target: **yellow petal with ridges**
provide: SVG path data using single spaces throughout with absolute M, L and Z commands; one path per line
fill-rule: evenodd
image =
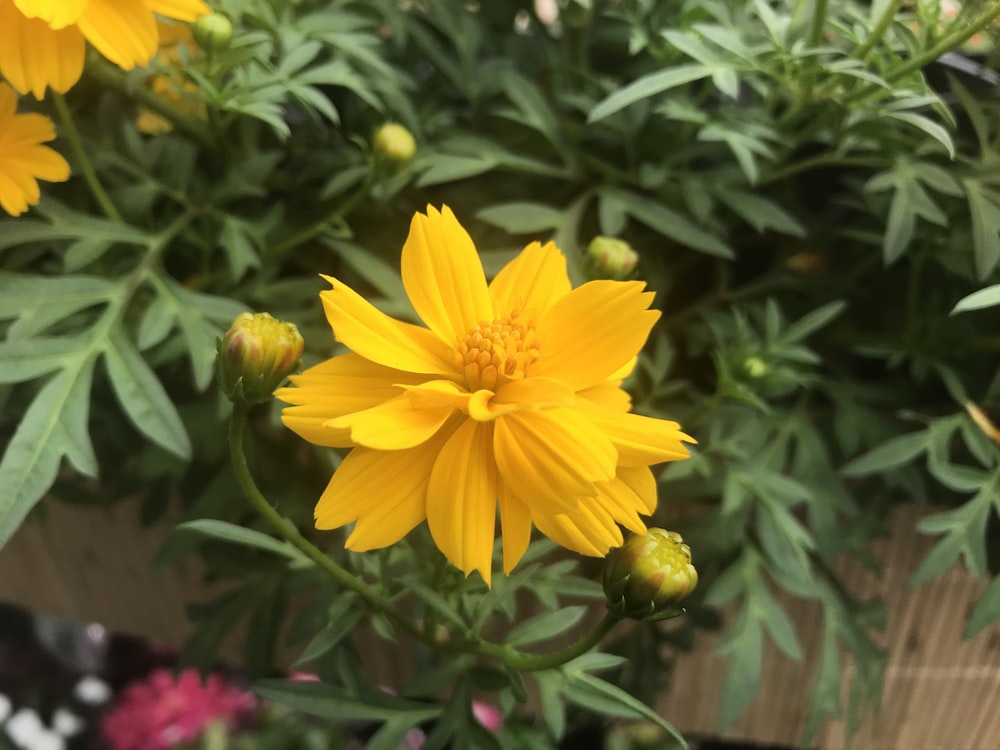
M 537 330 L 541 343 L 540 358 L 535 364 L 534 374 L 562 380 L 575 389 L 587 388 L 608 379 L 629 362 L 641 349 L 660 313 L 649 309 L 654 294 L 642 291 L 645 283 L 600 280 L 587 283 L 559 299 L 538 321 Z
M 21 94 L 31 93 L 39 100 L 43 98 L 48 87 L 63 94 L 78 81 L 82 74 L 85 56 L 85 39 L 76 26 L 53 31 L 44 21 L 26 18 L 9 0 L 0 0 L 0 76 Z
M 631 409 L 632 401 L 630 394 L 618 386 L 619 381 L 614 380 L 576 392 L 579 397 L 609 410 L 617 412 L 627 412 Z
M 284 425 L 304 439 L 313 444 L 326 447 L 349 448 L 355 445 L 349 428 L 335 429 L 330 426 L 330 418 L 325 407 L 310 404 L 299 406 L 285 407 L 281 418 Z
M 622 478 L 621 472 L 630 470 L 625 468 L 620 468 L 618 476 L 612 481 L 597 483 L 597 499 L 610 514 L 616 522 L 636 533 L 645 533 L 646 527 L 639 514 L 648 514 L 652 512 L 648 507 L 648 499 L 640 495 L 630 482 Z M 648 467 L 642 467 L 644 471 L 649 472 Z M 654 508 L 655 506 L 655 485 L 654 487 Z
M 425 442 L 436 433 L 455 410 L 448 405 L 416 408 L 409 396 L 404 394 L 366 410 L 349 414 L 332 420 L 327 424 L 334 429 L 349 428 L 352 440 L 355 444 L 373 449 L 392 451 L 410 448 Z
M 146 0 L 147 4 L 153 12 L 166 17 L 178 20 L 190 22 L 196 20 L 198 16 L 212 12 L 210 7 L 200 0 Z
M 58 30 L 76 22 L 79 18 L 90 0 L 13 0 L 14 5 L 27 17 L 40 19 L 53 29 Z
M 428 526 L 435 543 L 445 556 L 468 576 L 473 571 L 479 571 L 487 584 L 491 584 L 492 553 L 495 530 L 498 489 L 496 467 L 493 458 L 493 424 L 465 420 L 443 446 L 430 474 L 426 507 Z
M 617 453 L 612 442 L 589 421 L 574 409 L 558 408 L 543 411 L 529 410 L 508 414 L 496 422 L 495 455 L 502 479 L 512 492 L 530 505 L 533 514 L 537 511 L 552 515 L 574 508 L 580 497 L 594 494 L 593 482 L 611 480 L 615 475 Z
M 423 322 L 452 348 L 473 327 L 482 321 L 493 321 L 494 314 L 482 265 L 472 240 L 447 205 L 440 212 L 428 205 L 426 215 L 415 213 L 401 256 L 402 281 L 415 310 Z
M 652 472 L 647 466 L 629 467 L 619 466 L 616 480 L 625 484 L 635 495 L 639 502 L 640 512 L 646 515 L 651 515 L 657 508 L 657 482 Z
M 285 403 L 322 405 L 328 409 L 327 419 L 370 408 L 403 393 L 406 385 L 416 385 L 426 380 L 425 376 L 402 371 L 376 364 L 355 354 L 351 353 L 331 358 L 289 378 L 296 387 L 279 388 L 274 395 Z
M 578 408 L 598 429 L 609 437 L 617 450 L 619 464 L 623 466 L 646 466 L 666 461 L 678 460 L 689 457 L 689 451 L 682 441 L 694 443 L 694 439 L 682 432 L 678 423 L 672 421 L 653 418 L 631 413 L 624 413 L 610 410 L 581 399 Z
M 324 276 L 334 287 L 320 294 L 326 315 L 337 339 L 354 352 L 371 361 L 387 367 L 414 373 L 453 375 L 458 372 L 452 358 L 452 349 L 434 334 L 426 329 L 398 321 L 384 314 L 339 280 Z
M 562 546 L 584 555 L 602 557 L 613 547 L 620 546 L 624 540 L 620 530 L 611 515 L 598 504 L 595 498 L 582 498 L 575 509 L 571 513 L 551 515 L 532 513 L 532 520 L 541 532 Z
M 533 242 L 501 270 L 489 285 L 489 292 L 493 302 L 493 306 L 498 316 L 505 316 L 515 309 L 525 311 L 530 316 L 546 310 L 571 290 L 571 283 L 567 273 L 566 258 L 553 242 L 544 244 Z
M 503 568 L 505 573 L 509 574 L 523 556 L 530 543 L 532 525 L 530 510 L 527 505 L 514 495 L 504 483 L 501 481 L 498 494 L 500 511 L 503 552 Z
M 564 384 L 548 378 L 527 378 L 522 380 L 512 381 L 502 386 L 496 393 L 486 390 L 476 392 L 470 400 L 468 405 L 470 417 L 478 421 L 492 421 L 506 414 L 527 409 L 544 409 L 574 406 L 577 396 Z
M 89 42 L 105 57 L 125 70 L 146 65 L 156 53 L 158 46 L 158 33 L 153 14 L 145 0 L 90 0 L 76 25 Z

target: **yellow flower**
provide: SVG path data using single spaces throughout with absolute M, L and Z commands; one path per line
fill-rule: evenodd
M 149 62 L 157 51 L 158 37 L 154 14 L 189 22 L 211 9 L 201 0 L 0 0 L 0 75 L 22 94 L 32 92 L 40 100 L 48 87 L 62 94 L 78 81 L 82 73 L 85 54 L 85 41 L 89 41 L 106 58 L 126 70 Z
M 56 138 L 53 123 L 46 116 L 31 113 L 19 115 L 15 113 L 17 97 L 14 91 L 0 82 L 0 205 L 9 214 L 17 216 L 27 210 L 28 206 L 36 204 L 41 196 L 37 180 L 62 181 L 68 179 L 70 172 L 69 165 L 61 155 L 43 144 Z
M 346 547 L 359 551 L 389 546 L 426 519 L 435 543 L 451 562 L 468 574 L 477 569 L 489 584 L 498 503 L 505 573 L 511 571 L 528 546 L 532 525 L 561 545 L 583 554 L 601 556 L 624 541 L 618 523 L 641 534 L 646 530 L 640 515 L 653 513 L 657 486 L 648 465 L 687 457 L 686 437 L 675 423 L 629 413 L 630 397 L 620 386 L 659 315 L 642 283 L 598 280 L 571 290 L 564 257 L 554 244 L 531 243 L 488 284 L 472 240 L 447 206 L 440 213 L 429 206 L 427 215 L 415 214 L 401 257 L 402 278 L 410 300 L 427 328 L 393 320 L 338 280 L 326 277 L 333 287 L 320 295 L 336 338 L 352 350 L 292 377 L 295 388 L 280 389 L 275 396 L 291 404 L 282 415 L 286 426 L 319 446 L 352 447 L 316 506 L 316 528 L 331 529 L 356 521 Z
M 204 104 L 196 98 L 198 87 L 187 79 L 182 68 L 181 47 L 184 46 L 190 52 L 196 50 L 195 42 L 191 27 L 187 24 L 179 23 L 167 23 L 157 20 L 157 26 L 160 44 L 156 58 L 158 64 L 169 72 L 164 75 L 157 75 L 152 77 L 149 82 L 150 89 L 182 113 L 196 119 L 203 119 L 205 112 Z M 173 131 L 173 123 L 160 115 L 144 107 L 139 107 L 136 119 L 136 126 L 140 132 L 152 135 Z

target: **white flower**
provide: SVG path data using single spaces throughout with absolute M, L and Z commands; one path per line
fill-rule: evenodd
M 32 709 L 22 708 L 15 713 L 6 723 L 5 730 L 10 739 L 18 746 L 27 750 L 34 750 L 39 747 L 37 743 L 40 737 L 47 732 L 38 716 Z
M 83 720 L 71 712 L 63 708 L 58 708 L 54 713 L 52 721 L 54 731 L 63 737 L 70 737 L 82 731 L 84 724 Z
M 81 702 L 87 705 L 94 706 L 100 705 L 108 701 L 111 696 L 111 689 L 103 680 L 91 675 L 82 677 L 74 689 L 74 696 Z
M 43 728 L 38 734 L 35 739 L 29 750 L 65 750 L 65 740 L 61 735 Z
M 6 720 L 10 714 L 12 709 L 12 705 L 10 699 L 4 694 L 0 693 L 0 723 Z

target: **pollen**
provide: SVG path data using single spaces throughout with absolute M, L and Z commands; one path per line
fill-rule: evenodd
M 508 317 L 494 320 L 490 322 L 484 321 L 473 327 L 455 346 L 455 364 L 464 372 L 467 387 L 473 391 L 482 389 L 495 390 L 506 382 L 523 379 L 539 355 L 539 344 L 533 320 L 521 320 L 519 310 L 514 310 Z

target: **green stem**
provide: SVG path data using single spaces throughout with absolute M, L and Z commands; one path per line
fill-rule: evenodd
M 879 40 L 881 39 L 892 23 L 899 10 L 903 4 L 904 0 L 893 0 L 886 7 L 869 35 L 865 41 L 855 49 L 851 56 L 857 59 L 861 59 L 865 58 Z
M 102 83 L 116 89 L 121 93 L 137 102 L 142 106 L 169 120 L 177 130 L 197 141 L 201 146 L 210 148 L 215 146 L 215 140 L 211 132 L 202 124 L 188 117 L 171 105 L 161 96 L 144 86 L 134 86 L 130 85 L 127 75 L 115 66 L 102 59 L 94 59 L 88 63 L 88 72 Z
M 366 177 L 346 200 L 324 218 L 311 225 L 297 234 L 275 245 L 271 250 L 276 253 L 281 253 L 292 249 L 312 239 L 323 231 L 332 223 L 343 219 L 357 204 L 361 199 L 367 195 L 374 181 L 375 168 L 371 167 Z
M 815 10 L 811 22 L 809 37 L 809 45 L 815 47 L 822 41 L 822 35 L 826 22 L 828 6 L 828 0 L 816 0 Z
M 618 623 L 620 619 L 609 613 L 590 631 L 568 647 L 548 654 L 526 654 L 510 647 L 486 641 L 474 640 L 455 645 L 437 642 L 432 632 L 426 632 L 393 606 L 390 600 L 375 591 L 304 538 L 293 525 L 283 518 L 266 499 L 257 486 L 251 474 L 243 448 L 243 437 L 250 405 L 236 403 L 234 409 L 229 431 L 229 444 L 230 458 L 238 481 L 254 508 L 275 530 L 278 534 L 294 546 L 331 578 L 360 597 L 374 608 L 382 612 L 413 637 L 436 649 L 469 653 L 497 658 L 513 669 L 521 671 L 536 671 L 559 666 L 589 651 Z
M 106 216 L 119 223 L 125 223 L 123 217 L 112 202 L 100 182 L 89 158 L 83 146 L 80 135 L 68 106 L 63 96 L 53 92 L 53 101 L 80 169 L 92 193 Z
M 758 186 L 773 183 L 787 178 L 801 172 L 820 167 L 836 166 L 841 167 L 849 166 L 882 167 L 886 166 L 886 159 L 878 157 L 854 157 L 840 156 L 836 154 L 821 154 L 816 156 L 793 163 L 766 175 L 758 182 Z
M 510 668 L 523 672 L 539 671 L 560 666 L 589 651 L 607 635 L 620 620 L 609 612 L 595 627 L 574 643 L 558 651 L 541 655 L 525 654 L 510 647 L 484 642 L 477 644 L 477 652 L 500 659 Z

